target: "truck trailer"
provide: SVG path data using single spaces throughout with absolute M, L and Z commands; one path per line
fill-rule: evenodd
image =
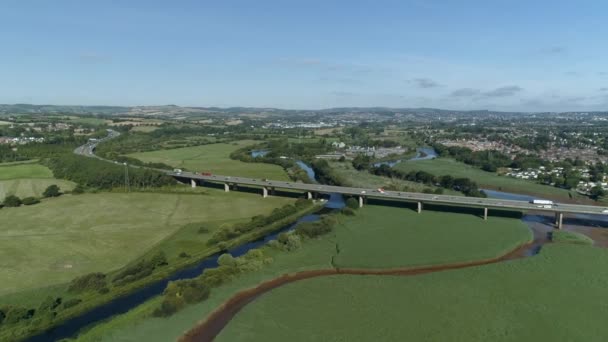
M 534 199 L 530 201 L 530 203 L 540 205 L 552 205 L 554 204 L 553 201 L 547 200 L 538 199 Z

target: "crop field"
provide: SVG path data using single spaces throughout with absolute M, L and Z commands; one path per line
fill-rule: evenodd
M 51 170 L 42 165 L 26 163 L 14 164 L 7 163 L 5 164 L 0 164 L 0 200 L 2 200 L 8 195 L 15 195 L 22 198 L 31 196 L 40 197 L 46 188 L 50 185 L 54 184 L 59 186 L 62 191 L 67 191 L 73 189 L 75 183 L 66 180 L 54 179 Z
M 264 253 L 272 257 L 274 261 L 259 271 L 243 274 L 232 281 L 212 290 L 210 298 L 203 302 L 189 307 L 168 318 L 157 318 L 149 317 L 150 312 L 158 305 L 158 300 L 152 300 L 125 314 L 96 326 L 79 337 L 79 341 L 112 341 L 118 339 L 122 341 L 162 341 L 175 340 L 183 333 L 209 314 L 238 291 L 253 287 L 262 282 L 289 273 L 308 270 L 333 268 L 332 260 L 353 265 L 366 257 L 362 254 L 350 249 L 362 248 L 368 253 L 373 248 L 373 253 L 367 255 L 371 260 L 360 267 L 382 268 L 384 264 L 390 262 L 391 254 L 398 262 L 390 265 L 396 267 L 457 260 L 450 253 L 460 256 L 458 260 L 470 260 L 476 257 L 496 256 L 513 246 L 518 241 L 526 241 L 530 236 L 529 231 L 523 228 L 517 219 L 504 219 L 495 229 L 491 225 L 496 222 L 492 217 L 485 223 L 481 218 L 468 214 L 444 214 L 447 216 L 435 216 L 436 212 L 424 211 L 421 215 L 407 209 L 373 206 L 367 206 L 360 210 L 355 218 L 342 217 L 339 225 L 335 227 L 334 232 L 317 239 L 307 240 L 300 249 L 288 252 L 279 251 L 269 247 L 264 248 Z M 416 221 L 422 223 L 429 223 L 436 220 L 447 220 L 450 226 L 443 224 L 432 230 L 433 236 L 422 234 L 423 238 L 416 238 L 419 232 L 430 227 L 409 225 L 408 221 L 423 216 L 429 216 L 428 220 Z M 437 251 L 443 248 L 449 248 L 451 240 L 457 241 L 452 248 L 442 254 L 444 259 L 433 258 L 425 249 Z M 380 234 L 387 234 L 388 238 L 373 237 L 354 230 L 371 229 Z M 473 246 L 479 246 L 487 243 L 491 231 L 496 236 L 496 240 L 481 249 L 483 256 Z M 359 219 L 367 224 L 353 226 Z M 376 253 L 385 248 L 389 251 L 376 256 Z M 505 231 L 510 224 L 514 231 L 510 233 Z M 392 217 L 386 228 L 382 228 L 387 220 Z M 391 244 L 390 239 L 399 240 Z M 416 257 L 416 252 L 423 254 Z M 470 224 L 470 228 L 464 227 Z
M 293 199 L 271 197 L 259 201 L 258 195 L 234 192 L 228 193 L 209 189 L 206 194 L 174 194 L 140 193 L 120 194 L 106 193 L 77 195 L 66 195 L 31 206 L 0 209 L 0 278 L 2 282 L 0 295 L 66 282 L 84 273 L 109 271 L 120 267 L 143 254 L 188 223 L 197 222 L 207 223 L 213 230 L 221 223 L 247 219 L 256 215 L 268 213 L 274 208 L 290 203 Z
M 230 159 L 229 155 L 234 151 L 243 147 L 255 144 L 255 141 L 247 140 L 230 143 L 222 143 L 199 146 L 181 148 L 129 154 L 128 156 L 139 159 L 145 162 L 159 162 L 167 164 L 177 168 L 184 168 L 196 172 L 206 171 L 222 175 L 251 177 L 254 178 L 265 178 L 277 180 L 289 180 L 287 174 L 280 166 L 268 164 L 256 163 L 246 163 L 239 161 Z
M 312 340 L 381 341 L 605 341 L 608 336 L 608 327 L 602 319 L 594 319 L 608 315 L 608 308 L 600 298 L 606 298 L 608 278 L 608 250 L 593 247 L 568 244 L 552 244 L 544 247 L 539 255 L 530 258 L 470 268 L 411 276 L 359 276 L 345 275 L 314 278 L 285 285 L 261 296 L 241 310 L 220 334 L 215 341 L 308 341 Z
M 447 158 L 436 158 L 438 159 L 402 162 L 396 165 L 395 168 L 405 172 L 414 171 L 425 171 L 437 176 L 446 175 L 450 175 L 457 178 L 462 177 L 470 178 L 474 181 L 482 188 L 486 187 L 495 190 L 543 196 L 547 196 L 553 198 L 570 198 L 568 190 L 540 184 L 529 181 L 517 179 L 505 176 L 500 176 L 495 173 L 487 172 L 463 163 Z M 577 196 L 575 192 L 571 192 L 572 196 Z

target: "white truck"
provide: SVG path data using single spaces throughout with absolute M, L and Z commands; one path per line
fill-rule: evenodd
M 551 208 L 554 204 L 552 201 L 548 200 L 536 199 L 534 199 L 530 201 L 530 203 L 535 204 L 540 208 Z

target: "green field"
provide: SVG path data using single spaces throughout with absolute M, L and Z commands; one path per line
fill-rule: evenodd
M 578 196 L 574 191 L 570 192 L 567 190 L 545 185 L 539 184 L 532 181 L 527 181 L 505 176 L 500 176 L 495 173 L 487 172 L 463 163 L 447 158 L 439 158 L 430 160 L 409 161 L 400 163 L 395 166 L 396 169 L 406 172 L 413 171 L 425 171 L 437 176 L 446 175 L 450 175 L 457 178 L 462 177 L 469 178 L 474 181 L 482 188 L 486 188 L 508 192 L 545 196 L 557 199 L 563 199 L 570 198 L 570 193 L 574 196 Z
M 608 327 L 602 318 L 608 316 L 608 308 L 603 301 L 608 292 L 608 250 L 593 247 L 564 244 L 545 245 L 539 256 L 477 267 L 412 276 L 362 276 L 344 275 L 314 278 L 285 285 L 261 296 L 241 310 L 214 341 L 309 341 L 313 340 L 334 341 L 563 341 L 605 341 L 608 337 Z
M 54 179 L 51 170 L 44 166 L 38 164 L 26 163 L 7 163 L 5 164 L 0 164 L 0 200 L 4 199 L 7 195 L 15 195 L 22 198 L 31 196 L 40 197 L 46 188 L 50 185 L 54 184 L 59 186 L 62 191 L 68 191 L 74 188 L 75 183 L 66 180 Z
M 435 190 L 437 187 L 400 179 L 392 179 L 376 175 L 363 171 L 357 171 L 350 162 L 339 162 L 333 161 L 329 163 L 331 167 L 345 182 L 344 186 L 370 188 L 375 188 L 384 187 L 389 189 L 393 189 L 397 191 L 410 191 L 421 192 L 425 189 L 430 189 Z M 455 191 L 444 189 L 444 194 L 457 195 L 462 195 L 462 193 Z
M 526 241 L 530 236 L 530 232 L 523 228 L 519 220 L 500 219 L 491 218 L 486 222 L 476 216 L 464 214 L 445 214 L 437 212 L 425 211 L 420 215 L 409 209 L 368 206 L 362 209 L 355 218 L 341 217 L 342 223 L 335 227 L 334 232 L 317 239 L 305 241 L 303 247 L 295 251 L 285 252 L 266 247 L 264 253 L 274 258 L 274 262 L 259 271 L 243 274 L 232 281 L 213 290 L 209 299 L 201 303 L 189 307 L 168 318 L 150 318 L 151 311 L 160 304 L 158 299 L 152 300 L 125 314 L 98 325 L 80 336 L 78 341 L 113 341 L 118 339 L 122 341 L 165 341 L 174 340 L 209 314 L 238 291 L 253 287 L 262 282 L 289 273 L 300 271 L 333 268 L 332 260 L 336 260 L 337 246 L 339 246 L 340 262 L 354 264 L 365 258 L 364 254 L 374 249 L 371 255 L 367 255 L 370 261 L 360 267 L 380 267 L 394 259 L 392 266 L 408 266 L 435 262 L 465 261 L 480 256 L 479 251 L 471 247 L 489 244 L 481 249 L 486 251 L 483 257 L 497 256 L 517 242 Z M 450 221 L 450 226 L 442 225 L 434 229 L 435 235 L 432 239 L 418 238 L 421 229 L 431 228 L 417 225 L 441 221 Z M 375 237 L 366 239 L 365 232 L 355 232 L 354 229 L 378 229 L 390 238 Z M 444 258 L 432 258 L 425 261 L 421 256 L 430 256 L 426 249 L 434 250 Z M 360 219 L 366 222 L 368 226 L 352 226 Z M 490 232 L 494 233 L 495 239 L 488 244 Z M 450 246 L 450 241 L 456 241 L 453 248 L 440 252 Z M 510 223 L 513 232 L 505 232 Z M 468 227 L 461 231 L 450 227 Z M 387 241 L 401 239 L 400 244 Z M 491 225 L 502 220 L 496 228 Z M 387 228 L 377 228 L 384 225 L 388 221 Z M 415 251 L 422 253 L 420 257 L 415 255 Z M 366 252 L 356 252 L 359 247 Z M 389 252 L 379 252 L 385 247 Z M 418 222 L 408 225 L 408 221 Z
M 20 179 L 27 178 L 52 178 L 53 176 L 51 170 L 46 167 L 42 165 L 36 164 L 12 164 L 8 165 L 0 164 L 0 180 Z
M 129 154 L 128 156 L 134 158 L 147 162 L 158 162 L 167 164 L 177 168 L 184 168 L 191 171 L 198 172 L 204 171 L 222 175 L 237 176 L 256 178 L 265 178 L 277 180 L 289 180 L 287 174 L 280 166 L 268 164 L 256 163 L 247 163 L 230 159 L 229 155 L 234 151 L 243 147 L 259 143 L 251 140 L 244 140 L 231 143 L 222 143 L 199 146 L 154 151 Z
M 16 208 L 4 208 L 0 210 L 0 278 L 2 282 L 0 295 L 66 282 L 79 275 L 92 272 L 106 272 L 120 267 L 143 254 L 166 238 L 177 232 L 184 225 L 193 222 L 204 222 L 215 228 L 221 223 L 247 219 L 253 216 L 270 212 L 273 208 L 289 203 L 293 200 L 273 196 L 260 201 L 258 195 L 234 192 L 228 193 L 216 190 L 208 190 L 208 194 L 189 195 L 146 193 L 114 194 L 110 193 L 90 194 L 75 196 L 67 195 L 35 205 Z
M 339 251 L 334 258 L 334 266 L 350 268 L 396 268 L 406 266 L 421 266 L 474 261 L 494 258 L 506 254 L 522 244 L 532 241 L 532 235 L 526 224 L 517 219 L 490 216 L 487 222 L 478 216 L 426 210 L 419 214 L 410 209 L 399 209 L 377 206 L 364 211 L 359 215 L 345 219 L 335 233 Z

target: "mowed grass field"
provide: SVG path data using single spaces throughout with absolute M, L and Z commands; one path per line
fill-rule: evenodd
M 76 184 L 72 182 L 53 178 L 51 170 L 44 166 L 37 164 L 24 163 L 22 164 L 5 164 L 0 164 L 0 201 L 9 195 L 15 195 L 22 198 L 32 196 L 39 197 L 49 185 L 55 184 L 59 186 L 62 191 L 67 191 L 73 189 Z
M 570 198 L 568 190 L 540 184 L 530 181 L 522 180 L 505 176 L 500 176 L 495 173 L 487 172 L 482 170 L 449 158 L 438 158 L 430 160 L 408 161 L 397 164 L 395 168 L 404 172 L 415 171 L 425 171 L 437 176 L 446 175 L 450 175 L 456 178 L 461 177 L 465 177 L 474 181 L 482 188 L 486 188 L 508 192 L 521 193 L 556 198 Z M 578 196 L 573 190 L 572 196 Z
M 239 291 L 254 287 L 262 282 L 290 273 L 301 271 L 333 268 L 337 262 L 345 266 L 374 268 L 401 267 L 438 262 L 467 261 L 480 256 L 479 247 L 483 253 L 480 257 L 497 256 L 509 249 L 516 243 L 529 240 L 531 234 L 517 219 L 490 219 L 485 222 L 479 217 L 468 214 L 447 214 L 428 211 L 418 214 L 410 209 L 373 206 L 369 205 L 358 211 L 354 218 L 341 216 L 341 224 L 337 225 L 333 232 L 316 239 L 306 240 L 301 248 L 290 252 L 279 251 L 269 247 L 264 248 L 264 253 L 273 258 L 273 262 L 258 271 L 242 274 L 232 281 L 212 290 L 210 298 L 202 303 L 190 306 L 168 318 L 154 318 L 149 315 L 159 304 L 158 299 L 147 302 L 131 311 L 94 327 L 80 336 L 78 341 L 173 341 L 208 315 Z M 320 331 L 313 339 L 327 340 Z M 438 227 L 429 227 L 424 224 L 439 223 Z M 361 340 L 351 336 L 347 341 L 357 341 Z M 314 325 L 309 325 L 312 334 L 316 329 Z M 429 234 L 422 233 L 423 229 L 431 229 Z M 259 336 L 251 341 L 266 340 Z M 496 238 L 488 242 L 491 234 Z M 437 259 L 432 252 L 441 256 Z M 286 301 L 280 305 L 290 305 Z M 364 231 L 373 231 L 376 235 Z M 512 232 L 505 231 L 510 227 Z M 231 336 L 224 341 L 230 341 Z
M 287 174 L 280 166 L 268 164 L 256 163 L 246 163 L 239 161 L 230 159 L 229 155 L 234 151 L 243 147 L 252 145 L 258 142 L 251 140 L 244 140 L 231 143 L 223 143 L 181 148 L 146 152 L 129 154 L 129 157 L 136 158 L 145 162 L 159 162 L 167 164 L 177 168 L 185 168 L 194 172 L 199 172 L 204 171 L 222 175 L 237 176 L 256 178 L 265 178 L 277 180 L 289 180 Z
M 529 258 L 476 267 L 411 276 L 366 276 L 340 275 L 308 279 L 285 285 L 261 296 L 243 308 L 219 335 L 215 341 L 341 341 L 597 341 L 607 341 L 608 328 L 603 319 L 608 313 L 608 307 L 602 299 L 608 294 L 608 250 L 595 247 L 556 243 L 543 247 L 539 255 Z
M 0 210 L 0 278 L 2 282 L 0 295 L 66 282 L 79 275 L 97 271 L 104 272 L 119 268 L 141 255 L 188 223 L 195 222 L 205 222 L 214 227 L 223 222 L 232 222 L 268 213 L 274 208 L 290 203 L 293 199 L 271 197 L 261 200 L 258 195 L 234 192 L 226 193 L 216 190 L 208 190 L 208 195 L 141 193 L 119 194 L 108 193 L 77 195 L 66 195 L 31 206 L 24 206 L 17 208 L 4 208 Z

